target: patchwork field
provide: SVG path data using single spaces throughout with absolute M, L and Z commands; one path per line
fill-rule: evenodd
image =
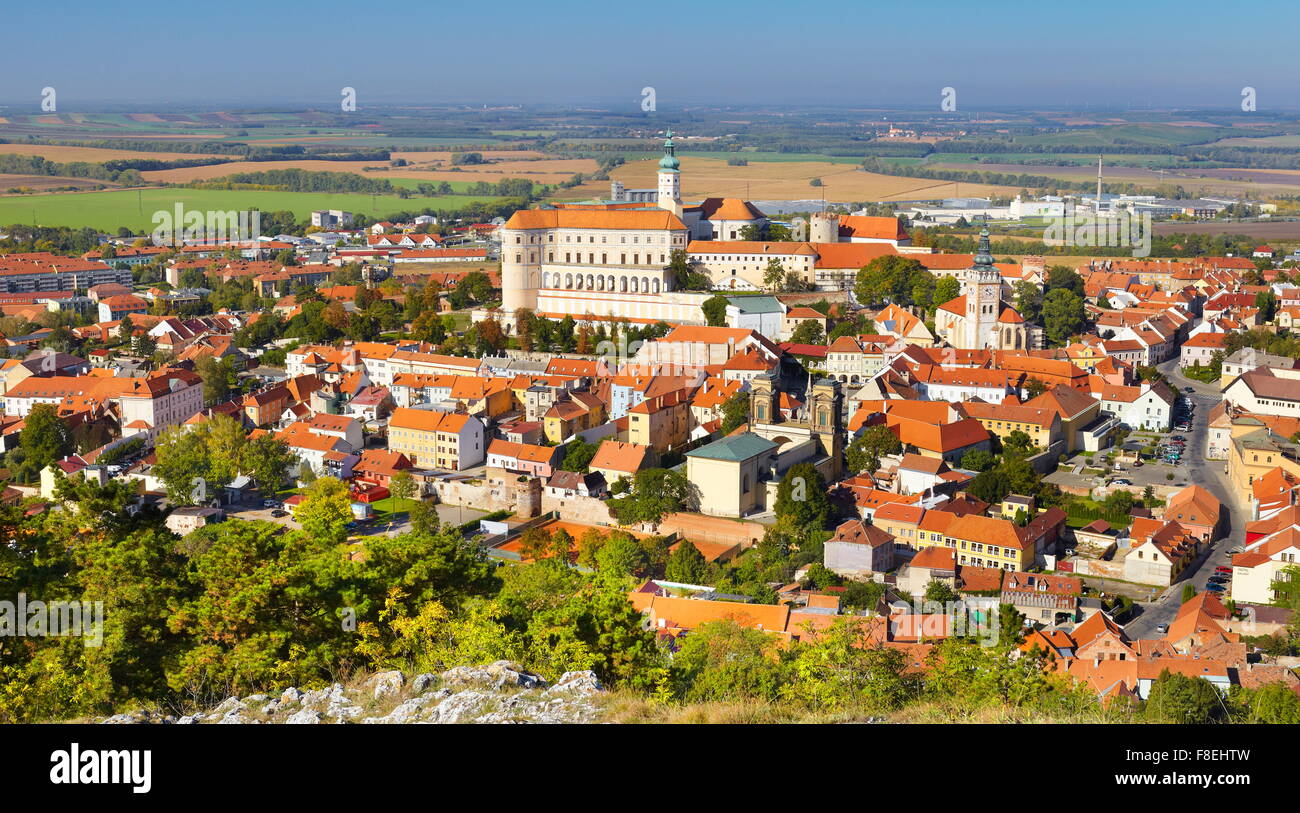
M 145 171 L 141 173 L 147 181 L 162 183 L 185 183 L 223 177 L 240 173 L 261 172 L 277 170 L 297 169 L 319 172 L 347 172 L 369 176 L 376 173 L 362 171 L 368 167 L 387 167 L 387 162 L 379 161 L 344 162 L 321 160 L 304 160 L 300 161 L 279 161 L 257 162 L 241 161 L 186 168 Z
M 906 200 L 971 195 L 1014 195 L 1020 190 L 1009 187 L 889 176 L 865 172 L 843 163 L 795 161 L 752 163 L 746 166 L 729 166 L 724 159 L 689 157 L 681 158 L 684 199 L 694 200 L 706 197 L 739 197 L 751 199 L 796 200 L 824 198 L 831 201 Z M 651 188 L 656 186 L 657 160 L 643 160 L 626 164 L 611 172 L 612 177 L 630 188 Z M 592 181 L 562 192 L 557 198 L 569 200 L 609 196 L 609 181 Z M 823 186 L 811 186 L 810 180 L 820 178 Z
M 1257 239 L 1273 241 L 1300 240 L 1300 221 L 1293 220 L 1287 221 L 1279 220 L 1243 223 L 1237 222 L 1220 223 L 1214 222 L 1189 223 L 1185 222 L 1162 222 L 1153 224 L 1156 234 L 1184 233 L 1207 234 L 1244 234 Z
M 450 182 L 463 184 L 481 182 L 495 183 L 504 179 L 523 178 L 542 184 L 554 184 L 567 180 L 577 173 L 594 173 L 599 167 L 593 159 L 549 159 L 537 152 L 517 153 L 495 151 L 485 154 L 485 158 L 501 155 L 517 159 L 451 168 L 451 152 L 393 152 L 393 158 L 404 158 L 411 164 L 403 167 L 392 167 L 388 161 L 352 161 L 300 160 L 257 162 L 244 161 L 176 169 L 147 171 L 141 174 L 148 180 L 163 183 L 180 183 L 226 177 L 233 174 L 292 169 L 300 169 L 305 171 L 350 173 L 372 178 L 407 179 L 419 182 Z M 537 156 L 536 160 L 519 160 L 520 156 Z
M 1193 194 L 1245 195 L 1259 197 L 1286 194 L 1300 194 L 1300 170 L 1263 170 L 1239 168 L 1205 169 L 1169 169 L 1161 171 L 1139 167 L 1103 165 L 1103 180 L 1110 183 L 1124 182 L 1137 184 L 1143 187 L 1154 188 L 1163 184 L 1178 186 Z M 982 163 L 971 162 L 937 162 L 924 165 L 936 169 L 1039 175 L 1070 182 L 1091 182 L 1096 180 L 1096 165 L 1059 166 L 1007 163 Z
M 401 198 L 395 195 L 381 195 L 190 189 L 182 188 L 148 188 L 142 189 L 39 195 L 0 196 L 0 225 L 35 222 L 47 226 L 92 227 L 108 231 L 123 227 L 146 232 L 154 227 L 152 218 L 155 211 L 171 211 L 178 201 L 187 209 L 220 211 L 257 209 L 263 211 L 290 210 L 300 219 L 317 209 L 339 209 L 381 218 L 401 211 L 418 211 L 424 209 L 447 210 L 494 199 L 461 195 Z
M 0 143 L 0 154 L 36 155 L 58 163 L 78 162 L 99 163 L 114 160 L 152 159 L 161 161 L 172 160 L 188 160 L 204 158 L 203 154 L 171 152 L 160 152 L 81 147 L 18 143 Z

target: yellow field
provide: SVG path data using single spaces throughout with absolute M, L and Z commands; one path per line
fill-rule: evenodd
M 361 161 L 349 162 L 314 160 L 273 161 L 269 162 L 236 162 L 198 167 L 142 172 L 143 176 L 149 181 L 178 183 L 219 178 L 238 173 L 291 169 L 320 172 L 347 172 L 371 178 L 402 178 L 433 182 L 457 182 L 472 183 L 481 181 L 493 183 L 509 178 L 526 178 L 542 184 L 554 184 L 568 179 L 578 172 L 592 173 L 598 169 L 597 163 L 590 159 L 553 159 L 504 161 L 488 164 L 467 166 L 458 171 L 450 169 L 450 153 L 429 152 L 425 153 L 394 153 L 394 157 L 405 157 L 412 165 L 392 168 L 387 161 Z
M 0 144 L 0 154 L 39 155 L 51 161 L 62 163 L 82 161 L 80 162 L 100 163 L 111 160 L 148 159 L 167 160 L 199 159 L 206 156 L 198 154 L 142 151 L 33 144 Z
M 887 176 L 862 171 L 849 164 L 821 162 L 752 162 L 747 166 L 730 166 L 722 159 L 688 157 L 681 159 L 682 196 L 686 201 L 709 197 L 737 197 L 755 200 L 799 200 L 824 198 L 832 201 L 903 200 L 966 196 L 1013 195 L 1020 190 L 1009 187 Z M 630 188 L 652 188 L 656 186 L 657 160 L 645 160 L 626 164 L 611 172 L 612 176 Z M 564 200 L 609 196 L 608 181 L 593 181 L 563 192 Z M 823 185 L 817 188 L 809 184 L 813 178 L 820 178 Z

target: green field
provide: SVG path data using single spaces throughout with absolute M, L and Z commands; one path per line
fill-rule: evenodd
M 1300 134 L 1288 134 L 1262 137 L 1237 137 L 1227 138 L 1216 142 L 1211 146 L 1222 147 L 1230 146 L 1251 147 L 1285 147 L 1300 148 Z
M 136 231 L 147 231 L 154 228 L 153 213 L 160 210 L 172 211 L 177 201 L 188 209 L 220 211 L 254 209 L 265 211 L 291 210 L 300 219 L 317 209 L 338 209 L 380 217 L 403 211 L 418 211 L 422 209 L 451 210 L 474 203 L 496 200 L 492 198 L 461 195 L 401 198 L 395 195 L 377 196 L 347 193 L 308 193 L 271 191 L 211 190 L 180 188 L 148 188 L 144 189 L 37 195 L 0 196 L 0 225 L 19 223 L 47 226 L 90 227 L 105 230 L 126 227 Z
M 1090 128 L 1071 129 L 1060 132 L 1018 136 L 1017 141 L 1028 144 L 1096 146 L 1102 147 L 1119 143 L 1161 145 L 1181 145 L 1205 143 L 1220 138 L 1240 135 L 1240 130 L 1224 127 L 1181 126 L 1162 124 L 1123 124 Z
M 1059 161 L 1061 166 L 1096 166 L 1098 153 L 954 153 L 945 152 L 932 154 L 923 159 L 928 163 L 970 163 L 975 167 L 982 157 L 992 163 L 1010 164 L 1050 160 Z M 1101 152 L 1107 165 L 1150 167 L 1208 168 L 1215 165 L 1209 162 L 1190 162 L 1178 156 L 1151 154 L 1105 154 L 1104 148 Z M 1059 165 L 1035 164 L 1047 170 Z M 914 162 L 922 159 L 904 159 Z

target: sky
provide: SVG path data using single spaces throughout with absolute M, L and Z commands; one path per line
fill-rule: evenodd
M 237 105 L 289 109 L 336 106 L 343 86 L 356 88 L 358 104 L 436 103 L 594 105 L 639 109 L 642 87 L 654 87 L 659 106 L 724 105 L 938 106 L 942 88 L 953 87 L 960 109 L 1239 108 L 1243 86 L 1256 88 L 1258 110 L 1300 108 L 1292 49 L 1279 46 L 1300 15 L 1296 0 L 1259 0 L 1249 3 L 1094 0 L 1090 3 L 861 0 L 835 3 L 714 0 L 696 3 L 547 0 L 388 5 L 318 0 L 314 3 L 234 0 L 212 3 L 143 0 L 121 3 L 13 0 L 0 18 L 0 104 L 39 106 L 42 87 L 56 88 L 60 113 L 109 105 L 158 105 L 213 109 Z

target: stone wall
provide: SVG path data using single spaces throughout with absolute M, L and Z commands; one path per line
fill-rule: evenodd
M 544 513 L 556 512 L 563 521 L 594 525 L 614 525 L 618 522 L 612 517 L 605 502 L 595 497 L 564 497 L 554 496 L 543 491 L 540 510 Z

